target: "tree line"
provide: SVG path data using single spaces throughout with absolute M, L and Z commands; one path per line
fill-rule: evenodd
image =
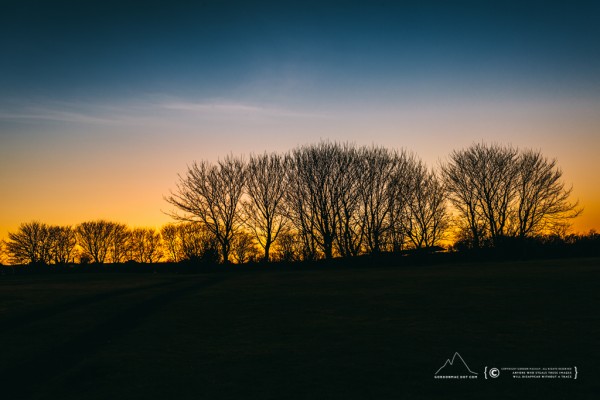
M 202 260 L 217 262 L 215 242 L 205 229 L 197 224 L 188 223 L 164 225 L 160 230 L 153 228 L 130 228 L 124 224 L 105 220 L 85 221 L 75 226 L 55 226 L 36 221 L 21 224 L 16 232 L 10 232 L 7 242 L 0 242 L 0 247 L 5 259 L 13 264 L 29 264 L 64 265 L 77 263 L 86 264 L 92 263 L 97 264 L 135 262 L 139 263 L 178 262 L 189 260 Z
M 466 149 L 455 151 L 436 169 L 429 168 L 415 155 L 406 151 L 373 146 L 358 147 L 345 143 L 323 142 L 296 148 L 284 154 L 274 153 L 249 156 L 248 162 L 230 155 L 214 164 L 204 161 L 192 164 L 184 175 L 180 175 L 176 189 L 165 199 L 175 208 L 169 213 L 175 220 L 198 223 L 206 228 L 217 243 L 221 262 L 230 262 L 232 245 L 250 232 L 263 260 L 269 261 L 271 248 L 278 247 L 287 258 L 302 260 L 325 259 L 435 247 L 450 234 L 469 248 L 496 246 L 505 238 L 528 238 L 550 233 L 565 234 L 571 220 L 582 212 L 576 203 L 570 202 L 571 188 L 566 187 L 556 161 L 545 157 L 541 152 L 528 149 L 520 150 L 509 145 L 475 144 Z
M 556 161 L 530 149 L 521 150 L 508 145 L 475 144 L 465 149 L 453 151 L 437 168 L 430 168 L 414 154 L 407 151 L 373 146 L 356 146 L 346 143 L 323 142 L 296 148 L 286 153 L 253 154 L 247 158 L 228 156 L 215 163 L 206 161 L 194 162 L 183 175 L 179 175 L 176 187 L 165 199 L 173 208 L 167 213 L 179 223 L 166 225 L 159 231 L 146 228 L 130 229 L 125 225 L 104 220 L 85 222 L 74 227 L 47 226 L 38 222 L 24 224 L 4 243 L 5 251 L 14 263 L 68 263 L 74 261 L 100 263 L 178 261 L 199 259 L 222 263 L 256 261 L 296 261 L 325 259 L 433 248 L 445 240 L 453 239 L 457 248 L 477 248 L 498 246 L 507 239 L 524 240 L 547 234 L 565 235 L 572 219 L 582 213 L 577 203 L 570 200 L 571 189 L 565 185 Z

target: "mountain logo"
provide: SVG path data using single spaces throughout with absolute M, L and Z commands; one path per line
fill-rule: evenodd
M 456 379 L 472 379 L 477 378 L 478 373 L 472 371 L 464 360 L 458 352 L 455 352 L 452 359 L 447 359 L 443 365 L 435 372 L 434 376 L 435 378 Z

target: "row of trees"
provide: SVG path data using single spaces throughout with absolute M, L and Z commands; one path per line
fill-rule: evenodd
M 318 144 L 300 147 L 284 154 L 251 155 L 247 163 L 240 158 L 228 157 L 214 164 L 204 161 L 192 164 L 178 182 L 177 187 L 166 199 L 174 208 L 170 215 L 177 220 L 198 223 L 204 226 L 218 244 L 221 261 L 228 262 L 232 259 L 231 247 L 237 237 L 251 232 L 265 262 L 270 259 L 270 251 L 273 245 L 284 248 L 293 242 L 295 249 L 288 254 L 300 259 L 313 259 L 397 251 L 409 248 L 424 248 L 436 246 L 449 232 L 469 247 L 495 246 L 505 237 L 527 238 L 542 234 L 565 231 L 571 220 L 580 214 L 577 204 L 570 202 L 571 189 L 565 187 L 555 160 L 549 160 L 538 151 L 517 149 L 511 146 L 476 144 L 466 149 L 452 152 L 447 162 L 440 165 L 437 171 L 431 170 L 413 154 L 379 147 L 358 147 L 347 144 L 324 142 Z
M 37 221 L 21 224 L 16 232 L 11 232 L 7 241 L 0 241 L 0 264 L 24 264 L 64 265 L 76 263 L 94 263 L 98 264 L 134 262 L 143 263 L 197 261 L 209 263 L 219 263 L 218 244 L 213 235 L 200 224 L 194 223 L 166 224 L 159 230 L 152 228 L 129 228 L 124 224 L 103 220 L 98 220 L 81 223 L 75 226 L 53 226 Z M 239 232 L 231 243 L 231 259 L 239 264 L 258 260 L 259 254 L 252 235 L 248 232 Z M 299 259 L 296 253 L 298 249 L 290 235 L 284 234 L 279 239 L 281 245 L 274 250 L 273 258 L 279 261 Z
M 156 230 L 149 228 L 139 228 L 129 229 L 126 225 L 109 221 L 100 220 L 81 223 L 75 227 L 69 226 L 57 226 L 49 225 L 37 221 L 21 224 L 17 232 L 11 232 L 8 236 L 8 241 L 2 244 L 5 257 L 13 264 L 69 264 L 77 261 L 83 263 L 93 262 L 97 263 L 135 261 L 145 263 L 158 262 L 162 257 L 162 238 Z
M 177 188 L 166 200 L 176 208 L 170 214 L 175 220 L 199 223 L 211 233 L 219 247 L 220 259 L 226 262 L 232 260 L 231 246 L 237 238 L 250 232 L 261 251 L 263 261 L 269 261 L 272 247 L 276 244 L 287 257 L 306 260 L 401 250 L 408 246 L 418 248 L 435 246 L 442 238 L 449 224 L 449 217 L 444 198 L 444 186 L 439 177 L 412 154 L 378 147 L 356 147 L 346 144 L 324 142 L 319 144 L 298 148 L 286 154 L 275 153 L 250 156 L 248 163 L 239 158 L 227 157 L 214 165 L 205 161 L 192 164 L 184 176 L 180 176 Z
M 549 233 L 564 233 L 571 220 L 581 212 L 576 203 L 570 202 L 571 189 L 565 187 L 555 160 L 549 160 L 537 151 L 516 149 L 511 146 L 476 144 L 466 149 L 452 152 L 447 161 L 433 171 L 412 153 L 377 147 L 358 147 L 347 144 L 324 142 L 301 147 L 284 154 L 251 155 L 247 161 L 230 156 L 213 164 L 205 161 L 193 163 L 184 175 L 180 175 L 176 188 L 165 200 L 175 208 L 168 214 L 181 223 L 163 227 L 160 232 L 145 228 L 130 229 L 122 224 L 102 220 L 81 223 L 75 227 L 49 226 L 36 222 L 21 225 L 18 232 L 10 233 L 4 249 L 13 263 L 69 263 L 77 259 L 97 263 L 135 261 L 149 263 L 161 260 L 177 262 L 192 259 L 242 263 L 257 259 L 291 261 L 353 256 L 433 247 L 449 236 L 457 241 L 463 249 L 498 245 L 507 238 L 526 239 Z

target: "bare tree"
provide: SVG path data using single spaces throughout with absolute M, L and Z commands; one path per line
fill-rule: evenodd
M 195 163 L 189 168 L 185 177 L 180 176 L 176 191 L 166 198 L 168 202 L 180 210 L 183 214 L 174 211 L 169 214 L 177 220 L 194 222 L 199 221 L 208 229 L 218 242 L 220 247 L 222 262 L 228 263 L 231 247 L 231 241 L 242 223 L 239 210 L 245 182 L 245 172 L 244 163 L 239 159 L 227 157 L 216 165 L 212 165 L 206 162 Z
M 361 216 L 360 211 L 359 190 L 362 174 L 361 156 L 355 147 L 346 144 L 341 146 L 337 154 L 336 173 L 339 174 L 337 187 L 334 191 L 337 202 L 335 206 L 338 214 L 338 220 L 336 236 L 336 245 L 337 251 L 342 257 L 357 256 L 362 252 L 364 245 L 364 233 L 360 225 Z
M 286 164 L 288 167 L 286 178 L 286 183 L 287 189 L 285 193 L 285 198 L 287 214 L 286 215 L 293 227 L 288 233 L 300 241 L 300 253 L 299 258 L 303 260 L 313 260 L 319 257 L 314 231 L 314 221 L 311 217 L 310 201 L 304 181 L 300 176 L 300 165 L 297 161 L 298 155 L 290 154 L 286 156 Z
M 360 223 L 364 238 L 367 252 L 377 254 L 385 247 L 386 238 L 391 236 L 393 228 L 400 232 L 400 220 L 408 186 L 405 182 L 409 176 L 410 169 L 414 161 L 413 157 L 404 151 L 396 152 L 380 147 L 373 147 L 360 149 L 360 166 L 361 174 L 358 187 L 358 195 L 361 211 Z
M 245 214 L 246 225 L 253 233 L 258 243 L 264 250 L 263 261 L 268 262 L 270 258 L 270 249 L 287 223 L 284 198 L 287 189 L 286 180 L 286 158 L 276 154 L 264 154 L 259 156 L 251 156 L 246 167 L 246 191 L 248 200 L 243 202 Z
M 134 228 L 128 232 L 127 259 L 142 263 L 157 263 L 162 257 L 162 243 L 160 234 L 154 228 Z
M 506 146 L 477 144 L 465 150 L 451 152 L 449 163 L 442 166 L 442 170 L 448 190 L 449 198 L 452 203 L 466 221 L 469 227 L 474 246 L 479 248 L 488 234 L 493 242 L 507 233 L 507 224 L 509 220 L 509 210 L 510 200 L 514 192 L 514 186 L 511 179 L 515 172 L 515 168 L 517 152 L 514 148 Z
M 8 237 L 8 241 L 6 244 L 7 251 L 13 264 L 46 264 L 50 263 L 50 244 L 48 238 L 49 234 L 47 225 L 38 221 L 33 221 L 28 223 L 24 223 L 20 225 L 17 232 L 9 232 Z
M 286 231 L 281 233 L 279 238 L 276 244 L 275 259 L 278 261 L 286 262 L 290 262 L 301 261 L 303 258 L 303 251 L 302 240 L 295 234 L 290 231 Z
M 173 262 L 179 262 L 189 260 L 200 260 L 208 257 L 212 260 L 212 254 L 216 252 L 217 244 L 213 236 L 198 222 L 188 222 L 186 223 L 165 225 L 161 230 L 162 240 L 167 259 Z
M 515 186 L 511 177 L 515 174 L 516 160 L 519 151 L 510 146 L 491 145 L 493 146 L 476 145 L 467 150 L 467 155 L 475 166 L 475 182 L 478 193 L 480 206 L 492 240 L 495 244 L 498 239 L 507 236 L 511 201 L 514 194 Z
M 181 226 L 173 224 L 166 224 L 161 229 L 161 235 L 165 253 L 167 260 L 171 262 L 178 262 L 183 259 L 182 240 L 179 232 Z
M 232 242 L 232 254 L 234 261 L 238 264 L 243 264 L 256 259 L 257 253 L 254 239 L 254 235 L 243 231 L 237 233 L 234 238 Z
M 89 257 L 95 263 L 104 263 L 110 260 L 113 262 L 121 262 L 126 250 L 126 235 L 127 227 L 121 224 L 104 220 L 98 220 L 80 223 L 75 229 L 78 243 L 82 248 L 85 255 Z
M 293 151 L 290 157 L 291 163 L 288 175 L 288 183 L 290 190 L 287 194 L 287 201 L 290 207 L 290 218 L 298 231 L 304 239 L 306 247 L 316 245 L 316 249 L 327 259 L 334 257 L 334 245 L 336 241 L 341 216 L 340 208 L 344 187 L 343 177 L 346 172 L 345 168 L 346 156 L 350 146 L 327 142 L 322 142 L 316 145 L 302 147 Z
M 109 260 L 113 263 L 121 263 L 127 260 L 127 255 L 129 243 L 130 235 L 130 230 L 126 225 L 118 223 L 111 223 L 112 227 L 112 231 L 110 239 Z
M 448 163 L 441 167 L 448 190 L 449 199 L 469 228 L 473 245 L 479 247 L 488 237 L 494 245 L 505 236 L 523 237 L 544 231 L 553 226 L 560 227 L 581 213 L 576 204 L 568 202 L 572 190 L 565 188 L 561 180 L 562 175 L 554 160 L 549 161 L 538 152 L 527 150 L 521 152 L 510 146 L 476 144 L 465 150 L 452 152 Z
M 415 248 L 419 249 L 435 246 L 442 239 L 449 224 L 449 218 L 445 204 L 445 191 L 442 184 L 434 172 L 428 170 L 424 163 L 417 163 L 410 181 L 412 186 L 410 192 L 410 196 L 406 203 L 407 217 L 405 220 L 407 225 L 405 232 Z
M 75 230 L 70 226 L 50 226 L 48 229 L 48 239 L 50 242 L 50 257 L 54 263 L 63 265 L 74 262 L 76 252 L 77 240 Z
M 455 151 L 450 155 L 451 161 L 441 167 L 442 171 L 448 191 L 449 200 L 459 214 L 460 219 L 466 221 L 465 226 L 470 233 L 464 237 L 470 239 L 473 247 L 478 248 L 482 245 L 486 235 L 486 230 L 479 204 L 478 193 L 475 182 L 473 169 L 477 167 L 468 161 L 471 161 L 460 153 Z
M 201 223 L 195 222 L 185 223 L 179 225 L 179 233 L 181 241 L 182 255 L 182 260 L 201 260 L 213 262 L 218 262 L 218 249 L 219 245 L 217 241 L 210 231 L 207 230 Z
M 549 160 L 538 151 L 526 150 L 520 154 L 517 165 L 517 173 L 514 178 L 516 197 L 514 207 L 514 234 L 520 238 L 564 229 L 572 219 L 578 216 L 582 212 L 577 203 L 570 202 L 572 188 L 567 189 L 561 180 L 562 172 L 558 167 L 555 159 Z

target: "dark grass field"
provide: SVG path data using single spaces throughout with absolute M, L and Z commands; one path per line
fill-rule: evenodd
M 236 271 L 195 274 L 60 274 L 0 276 L 0 399 L 424 399 L 449 398 L 472 399 L 600 398 L 600 258 L 549 261 L 358 269 Z M 578 380 L 518 380 L 503 376 L 495 380 L 484 378 L 484 367 L 578 367 Z M 479 377 L 474 380 L 434 380 L 434 374 L 457 350 Z

